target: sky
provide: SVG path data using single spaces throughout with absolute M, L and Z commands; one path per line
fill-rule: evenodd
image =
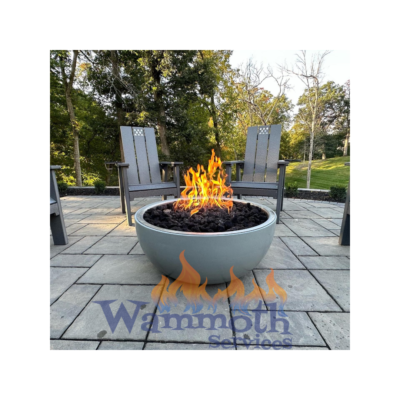
M 261 63 L 266 67 L 268 64 L 275 68 L 277 64 L 286 64 L 289 68 L 295 64 L 296 54 L 300 50 L 234 50 L 230 60 L 233 67 L 239 67 L 241 63 L 245 64 L 248 59 L 252 58 L 254 62 Z M 333 50 L 325 59 L 324 66 L 325 78 L 324 83 L 331 80 L 339 84 L 343 84 L 350 79 L 350 52 L 346 50 Z M 297 104 L 298 99 L 305 89 L 304 85 L 297 77 L 293 76 L 290 81 L 292 88 L 286 95 L 292 100 L 293 104 Z M 277 94 L 277 86 L 272 82 L 263 84 L 264 88 L 271 91 L 273 94 Z M 307 50 L 307 55 L 318 52 L 318 50 Z M 298 109 L 295 106 L 295 111 Z

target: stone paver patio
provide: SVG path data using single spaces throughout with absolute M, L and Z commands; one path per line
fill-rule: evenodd
M 266 277 L 274 268 L 275 280 L 287 293 L 287 301 L 284 308 L 290 327 L 291 335 L 283 336 L 280 332 L 256 331 L 254 326 L 244 331 L 245 320 L 238 319 L 225 329 L 210 330 L 210 320 L 203 319 L 203 328 L 195 321 L 193 329 L 177 330 L 176 321 L 171 321 L 171 329 L 162 328 L 169 324 L 151 300 L 151 290 L 161 281 L 161 275 L 144 254 L 137 239 L 135 227 L 129 227 L 120 209 L 119 197 L 109 196 L 72 196 L 61 199 L 69 241 L 66 246 L 54 246 L 50 236 L 50 260 L 51 350 L 127 350 L 212 349 L 216 347 L 210 335 L 218 335 L 220 342 L 225 339 L 225 345 L 217 347 L 231 350 L 260 349 L 259 343 L 263 342 L 267 344 L 263 349 L 322 350 L 350 349 L 350 247 L 337 245 L 344 204 L 285 199 L 281 219 L 281 224 L 277 225 L 274 240 L 266 256 L 255 270 L 242 279 L 247 294 L 253 289 L 252 280 L 268 293 Z M 107 300 L 114 319 L 122 302 L 131 319 L 136 314 L 136 320 L 130 331 L 122 319 L 112 333 L 101 304 Z M 261 326 L 269 325 L 271 310 L 270 305 L 263 303 L 259 311 Z M 225 316 L 228 321 L 232 316 L 229 300 L 219 300 L 217 314 Z M 134 200 L 131 204 L 133 213 L 143 205 L 162 200 L 159 197 Z M 169 312 L 180 314 L 187 313 L 180 292 L 178 296 L 179 304 Z M 253 201 L 275 208 L 275 200 L 267 198 L 249 197 Z M 207 285 L 207 291 L 211 296 L 227 287 L 223 285 Z M 232 345 L 227 344 L 232 337 L 243 338 Z M 286 337 L 290 337 L 292 346 L 280 342 Z M 285 325 L 277 316 L 276 325 Z M 139 306 L 131 301 L 147 302 Z M 212 312 L 203 309 L 202 313 Z

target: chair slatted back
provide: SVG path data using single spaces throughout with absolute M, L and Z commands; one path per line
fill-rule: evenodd
M 124 156 L 124 161 L 129 164 L 129 168 L 127 169 L 129 185 L 150 184 L 161 183 L 160 169 L 154 130 L 154 128 L 131 127 L 127 126 L 121 126 L 121 133 Z
M 277 163 L 279 159 L 279 154 L 281 134 L 281 125 L 270 125 L 268 126 L 249 127 L 248 130 L 245 157 L 244 170 L 242 180 L 250 182 L 264 182 L 275 183 L 277 178 Z

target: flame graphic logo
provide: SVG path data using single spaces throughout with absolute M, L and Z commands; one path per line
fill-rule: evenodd
M 231 281 L 225 290 L 218 289 L 218 291 L 213 298 L 206 292 L 207 281 L 207 277 L 204 283 L 200 285 L 201 279 L 200 275 L 188 262 L 184 256 L 184 251 L 182 251 L 179 257 L 182 267 L 181 273 L 177 279 L 170 284 L 170 280 L 166 276 L 162 275 L 161 281 L 153 288 L 151 295 L 152 299 L 157 305 L 160 312 L 169 312 L 172 306 L 176 306 L 178 302 L 176 295 L 179 288 L 188 302 L 184 312 L 191 309 L 194 314 L 200 312 L 205 304 L 215 312 L 217 307 L 217 301 L 221 299 L 230 299 L 230 305 L 233 312 L 237 312 L 249 315 L 248 310 L 249 304 L 253 301 L 264 301 L 270 303 L 276 302 L 276 294 L 280 299 L 279 310 L 279 315 L 286 316 L 286 314 L 282 311 L 287 299 L 287 294 L 285 290 L 277 284 L 274 278 L 274 270 L 272 269 L 266 279 L 268 289 L 268 293 L 258 285 L 254 278 L 252 282 L 254 287 L 249 294 L 245 295 L 245 288 L 243 282 L 235 276 L 232 265 L 230 272 Z

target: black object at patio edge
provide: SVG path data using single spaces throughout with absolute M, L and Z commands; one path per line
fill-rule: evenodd
M 50 166 L 50 224 L 53 237 L 53 241 L 55 245 L 64 245 L 68 244 L 68 240 L 62 211 L 61 202 L 59 194 L 58 187 L 55 174 L 55 170 L 61 169 L 61 166 Z

